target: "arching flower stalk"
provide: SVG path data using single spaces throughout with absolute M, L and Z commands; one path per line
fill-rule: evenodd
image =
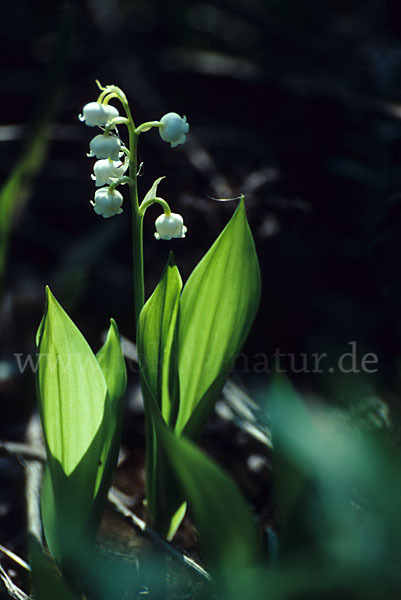
M 146 122 L 136 127 L 132 115 L 125 93 L 118 87 L 114 85 L 103 86 L 97 81 L 100 93 L 97 99 L 85 105 L 79 119 L 90 127 L 99 127 L 104 130 L 90 141 L 88 157 L 93 157 L 97 159 L 94 165 L 92 178 L 97 189 L 91 202 L 95 213 L 107 219 L 123 212 L 123 194 L 115 188 L 128 183 L 130 190 L 132 209 L 133 237 L 133 262 L 135 320 L 136 324 L 144 302 L 143 249 L 143 219 L 146 209 L 151 205 L 157 203 L 162 205 L 164 211 L 156 220 L 156 228 L 155 239 L 168 240 L 185 237 L 187 229 L 184 225 L 182 216 L 172 212 L 167 202 L 156 196 L 157 180 L 140 206 L 138 199 L 137 174 L 138 168 L 137 151 L 139 135 L 154 128 L 158 128 L 161 139 L 174 147 L 185 143 L 189 127 L 185 116 L 181 117 L 175 112 L 167 113 L 158 120 Z M 116 127 L 120 125 L 126 126 L 128 133 L 128 145 L 123 143 Z M 115 99 L 121 104 L 125 116 L 121 116 L 118 109 L 109 103 Z

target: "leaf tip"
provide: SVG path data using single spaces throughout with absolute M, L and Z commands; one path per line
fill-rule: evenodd
M 49 307 L 49 302 L 53 297 L 49 286 L 47 284 L 45 287 L 45 305 L 44 312 L 37 330 L 35 338 L 36 347 L 39 348 L 41 343 L 45 326 L 45 323 Z
M 114 318 L 110 318 L 110 325 L 109 330 L 114 332 L 118 339 L 120 336 L 117 324 Z
M 169 267 L 173 267 L 176 266 L 175 258 L 174 253 L 172 250 L 170 250 L 167 264 Z
M 57 300 L 53 294 L 48 284 L 45 286 L 46 306 L 46 311 L 50 305 L 57 305 L 59 304 Z
M 237 209 L 237 211 L 243 213 L 245 216 L 245 195 L 243 194 L 240 195 L 240 200 Z
M 48 284 L 45 288 L 46 294 L 46 300 L 45 315 L 49 314 L 48 313 L 53 311 L 59 309 L 64 312 L 61 306 L 53 294 Z

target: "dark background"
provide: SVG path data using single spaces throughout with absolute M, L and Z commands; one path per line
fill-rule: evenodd
M 245 385 L 253 386 L 260 363 L 260 352 L 271 357 L 279 347 L 281 353 L 328 353 L 332 365 L 354 340 L 359 360 L 367 352 L 378 355 L 378 372 L 362 377 L 365 386 L 382 396 L 397 410 L 400 387 L 398 372 L 401 329 L 401 16 L 397 0 L 249 0 L 205 1 L 123 0 L 70 2 L 2 1 L 3 26 L 0 46 L 1 150 L 0 175 L 5 183 L 38 130 L 49 140 L 44 158 L 24 177 L 8 223 L 12 223 L 7 265 L 2 284 L 0 360 L 1 366 L 2 420 L 0 438 L 20 438 L 35 404 L 32 372 L 19 375 L 14 354 L 34 352 L 34 335 L 44 309 L 44 287 L 47 283 L 96 351 L 111 316 L 115 318 L 123 335 L 133 340 L 130 226 L 128 201 L 122 215 L 106 221 L 95 215 L 89 203 L 95 189 L 90 177 L 93 160 L 85 157 L 93 131 L 76 119 L 84 104 L 97 98 L 95 79 L 120 86 L 128 96 L 136 123 L 157 119 L 171 110 L 186 115 L 191 127 L 187 145 L 171 150 L 153 130 L 140 138 L 140 159 L 145 163 L 139 185 L 143 196 L 156 177 L 168 175 L 158 191 L 183 216 L 188 227 L 187 239 L 156 243 L 153 234 L 158 209 L 148 210 L 145 225 L 146 288 L 149 295 L 162 272 L 169 250 L 173 249 L 184 280 L 220 232 L 235 208 L 235 203 L 218 203 L 208 198 L 246 195 L 247 211 L 261 264 L 263 293 L 260 311 L 244 351 L 249 373 L 238 364 L 237 373 Z M 292 379 L 303 388 L 336 403 L 346 394 L 342 375 L 326 371 L 322 374 L 288 372 Z

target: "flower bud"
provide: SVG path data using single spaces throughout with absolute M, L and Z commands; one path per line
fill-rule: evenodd
M 99 134 L 92 139 L 90 143 L 90 153 L 88 154 L 89 158 L 94 156 L 99 159 L 105 159 L 109 158 L 115 161 L 119 160 L 119 155 L 121 144 L 120 139 L 114 136 L 110 136 L 109 134 Z
M 120 161 L 114 161 L 108 158 L 96 161 L 93 168 L 94 172 L 94 175 L 91 175 L 92 179 L 96 181 L 96 187 L 100 187 L 104 185 L 109 185 L 115 180 L 123 177 L 128 167 L 128 163 L 123 163 Z
M 103 187 L 95 192 L 94 201 L 91 201 L 91 203 L 94 208 L 95 213 L 104 217 L 105 218 L 109 218 L 115 215 L 123 212 L 121 206 L 123 202 L 123 198 L 122 194 L 118 191 L 114 189 L 112 190 L 108 187 Z
M 159 128 L 159 132 L 162 139 L 167 142 L 170 142 L 172 148 L 177 146 L 177 145 L 185 143 L 186 139 L 186 134 L 189 130 L 189 125 L 186 120 L 186 117 L 180 117 L 177 113 L 171 112 L 163 116 L 160 120 L 161 125 Z
M 187 231 L 187 229 L 183 224 L 183 218 L 181 215 L 174 213 L 167 215 L 163 213 L 156 219 L 155 226 L 157 231 L 154 235 L 157 240 L 162 239 L 166 240 L 170 240 L 173 238 L 184 238 Z
M 103 104 L 98 102 L 90 102 L 84 106 L 82 115 L 79 115 L 79 119 L 87 125 L 92 127 L 97 126 L 101 127 L 105 126 L 114 118 L 119 116 L 119 112 L 114 106 L 108 105 Z

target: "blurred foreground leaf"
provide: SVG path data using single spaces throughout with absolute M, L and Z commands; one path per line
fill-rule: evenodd
M 355 572 L 355 578 L 360 586 L 366 572 L 378 584 L 391 587 L 401 580 L 401 520 L 398 512 L 401 502 L 401 464 L 399 451 L 395 451 L 394 446 L 360 427 L 359 421 L 353 422 L 346 412 L 314 403 L 312 408 L 308 407 L 285 380 L 280 379 L 270 388 L 269 401 L 273 438 L 275 483 L 278 507 L 284 532 L 282 546 L 282 560 L 298 560 L 302 557 L 323 565 L 332 565 L 333 569 Z

